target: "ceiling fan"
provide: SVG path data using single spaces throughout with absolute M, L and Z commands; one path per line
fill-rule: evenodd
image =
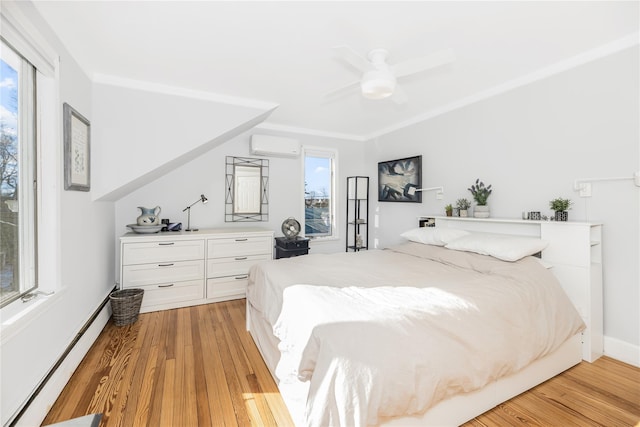
M 397 83 L 397 79 L 443 65 L 455 61 L 455 55 L 451 49 L 441 50 L 426 56 L 407 60 L 391 66 L 387 61 L 388 51 L 384 49 L 374 49 L 369 52 L 366 59 L 347 46 L 338 46 L 333 48 L 336 55 L 358 70 L 363 73 L 362 78 L 345 86 L 328 93 L 328 97 L 352 90 L 359 85 L 362 94 L 365 98 L 377 100 L 390 97 L 395 103 L 402 104 L 408 100 L 405 93 Z

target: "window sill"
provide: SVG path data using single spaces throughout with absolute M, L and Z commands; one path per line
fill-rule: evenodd
M 48 296 L 41 294 L 26 303 L 19 299 L 4 307 L 0 311 L 0 325 L 1 344 L 13 337 L 43 314 L 50 310 L 60 299 L 65 290 L 61 290 L 52 295 Z
M 333 242 L 340 240 L 339 237 L 335 236 L 332 236 L 328 237 L 310 237 L 310 242 L 314 243 Z

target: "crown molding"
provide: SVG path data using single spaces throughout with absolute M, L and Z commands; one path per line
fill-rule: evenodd
M 273 123 L 266 123 L 264 122 L 255 127 L 257 129 L 291 133 L 314 136 L 346 140 L 358 142 L 363 142 L 367 140 L 364 136 L 361 135 L 340 133 L 300 127 L 296 127 Z
M 252 99 L 231 96 L 173 86 L 131 79 L 110 75 L 95 73 L 92 79 L 93 83 L 115 86 L 137 90 L 203 100 L 262 110 L 272 110 L 278 107 L 280 104 Z

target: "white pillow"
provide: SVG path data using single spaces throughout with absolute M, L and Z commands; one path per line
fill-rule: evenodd
M 489 255 L 505 261 L 516 261 L 526 256 L 532 255 L 541 251 L 548 246 L 548 242 L 534 237 L 525 237 L 485 233 L 472 233 L 454 240 L 446 244 L 446 248 L 456 250 L 472 252 L 484 255 Z
M 421 227 L 419 228 L 409 230 L 401 234 L 401 236 L 411 241 L 428 245 L 443 246 L 452 241 L 458 238 L 470 234 L 467 231 L 447 228 L 429 227 Z

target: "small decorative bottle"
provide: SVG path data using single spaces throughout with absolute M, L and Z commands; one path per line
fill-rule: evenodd
M 357 236 L 356 234 L 356 248 L 362 248 L 363 246 L 363 241 L 362 236 L 358 234 Z

